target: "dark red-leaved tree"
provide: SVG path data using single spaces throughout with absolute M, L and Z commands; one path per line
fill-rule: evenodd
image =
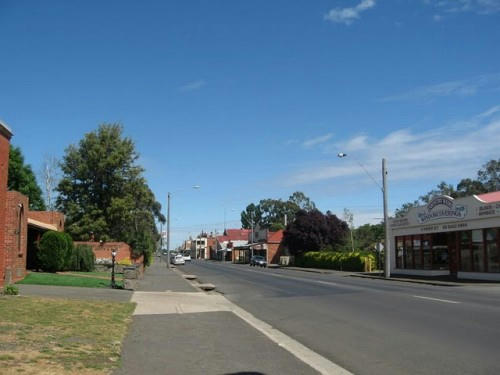
M 315 209 L 310 211 L 299 210 L 297 213 L 294 221 L 288 225 L 284 233 L 283 243 L 287 246 L 291 254 L 298 255 L 308 251 L 319 251 L 327 247 L 334 247 L 342 243 L 345 239 L 348 232 L 348 224 L 338 218 L 329 211 L 327 211 L 326 215 Z

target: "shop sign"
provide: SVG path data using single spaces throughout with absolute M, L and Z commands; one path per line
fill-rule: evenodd
M 477 215 L 481 217 L 481 216 L 485 216 L 496 215 L 500 214 L 500 203 L 494 203 L 496 204 L 491 204 L 485 205 L 478 207 Z
M 410 224 L 408 218 L 396 218 L 391 220 L 391 224 L 390 226 L 394 228 L 395 227 L 409 226 Z
M 416 213 L 417 220 L 420 224 L 429 222 L 435 220 L 446 218 L 464 219 L 467 214 L 467 210 L 465 206 L 455 204 L 452 199 L 444 196 L 440 196 L 435 198 L 429 202 L 425 209 L 421 211 Z

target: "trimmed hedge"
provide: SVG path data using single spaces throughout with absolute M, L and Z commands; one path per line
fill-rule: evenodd
M 95 255 L 93 251 L 91 246 L 87 245 L 80 244 L 73 248 L 71 256 L 70 268 L 68 269 L 71 271 L 76 271 L 89 272 L 94 271 L 95 267 Z
M 376 259 L 374 253 L 364 252 L 338 252 L 325 251 L 321 252 L 308 252 L 299 257 L 296 257 L 295 261 L 295 265 L 302 267 L 321 268 L 357 272 L 363 272 L 375 269 L 376 263 Z
M 43 234 L 39 245 L 38 258 L 40 266 L 45 272 L 56 272 L 61 270 L 64 268 L 67 261 L 68 247 L 68 242 L 64 233 L 53 231 L 48 231 Z
M 55 231 L 49 231 L 44 233 L 40 241 L 38 255 L 38 259 L 40 264 L 40 268 L 47 272 L 68 271 L 78 271 L 89 272 L 94 270 L 95 266 L 95 256 L 91 246 L 87 245 L 79 245 L 74 248 L 73 240 L 69 234 Z

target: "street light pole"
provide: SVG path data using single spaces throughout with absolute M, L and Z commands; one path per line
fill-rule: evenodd
M 171 269 L 170 268 L 170 200 L 171 196 L 170 192 L 168 192 L 167 197 L 167 268 Z
M 172 193 L 168 192 L 167 197 L 168 198 L 167 203 L 167 259 L 167 268 L 171 269 L 170 268 L 170 204 L 171 194 Z M 190 188 L 196 189 L 200 189 L 200 185 L 194 185 Z
M 385 278 L 390 278 L 390 237 L 388 219 L 388 214 L 387 191 L 387 177 L 386 160 L 384 157 L 382 160 L 382 167 L 383 189 L 383 195 L 384 217 L 385 234 L 384 253 L 385 257 L 384 268 L 384 274 Z
M 382 186 L 373 178 L 362 164 L 358 160 L 354 159 L 360 166 L 365 172 L 375 183 L 381 190 L 383 194 L 384 225 L 385 238 L 384 249 L 384 278 L 390 278 L 390 234 L 388 220 L 388 216 L 387 179 L 387 175 L 386 160 L 384 157 L 382 160 Z M 341 152 L 336 155 L 340 158 L 343 158 L 347 156 L 347 154 Z

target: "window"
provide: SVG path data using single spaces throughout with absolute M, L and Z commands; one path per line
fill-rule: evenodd
M 421 248 L 422 246 L 423 258 L 423 262 L 424 260 L 423 267 L 425 269 L 432 269 L 432 256 L 431 241 L 431 237 L 428 235 L 424 235 L 422 239 Z
M 404 246 L 403 237 L 396 237 L 396 268 L 403 268 L 403 254 Z
M 468 272 L 472 271 L 472 267 L 471 244 L 471 231 L 463 231 L 459 233 L 460 237 L 460 263 L 459 270 L 462 271 Z
M 472 230 L 472 246 L 473 270 L 477 272 L 485 272 L 484 261 L 484 253 L 483 234 L 483 230 Z
M 495 228 L 485 229 L 486 247 L 486 254 L 488 265 L 488 272 L 500 272 L 500 254 L 498 244 L 499 237 L 498 234 L 499 228 Z
M 413 268 L 413 254 L 411 236 L 406 236 L 404 242 L 404 246 L 405 256 L 404 254 L 405 262 L 405 269 L 409 269 Z
M 421 240 L 421 236 L 417 235 L 413 237 L 413 242 L 414 262 L 414 268 L 417 269 L 422 269 L 423 267 L 422 261 Z

